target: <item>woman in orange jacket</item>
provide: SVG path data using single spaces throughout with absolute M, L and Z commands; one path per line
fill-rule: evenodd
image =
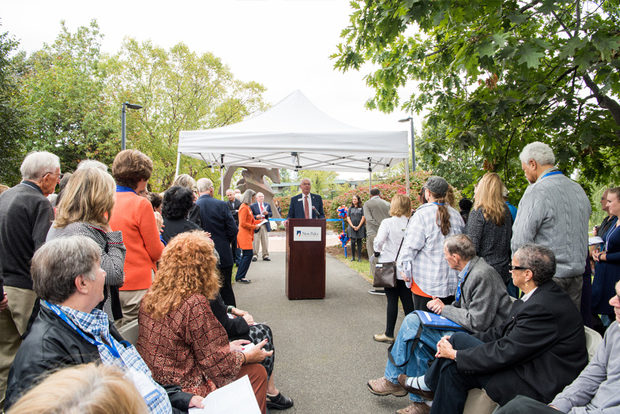
M 241 206 L 238 211 L 239 225 L 239 231 L 237 237 L 237 242 L 239 247 L 242 251 L 242 257 L 238 269 L 235 280 L 242 283 L 250 283 L 250 280 L 245 277 L 249 268 L 253 254 L 253 240 L 255 230 L 259 228 L 260 221 L 255 220 L 252 212 L 249 206 L 255 201 L 255 191 L 251 190 L 246 190 L 241 199 Z

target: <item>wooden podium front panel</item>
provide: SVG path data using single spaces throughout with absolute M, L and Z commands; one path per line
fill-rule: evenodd
M 325 274 L 326 268 L 325 253 L 326 239 L 326 219 L 289 219 L 286 234 L 286 281 L 285 285 L 286 295 L 289 300 L 298 299 L 323 299 L 325 295 Z M 299 228 L 310 227 L 320 228 L 321 236 L 321 241 L 294 241 L 294 229 Z

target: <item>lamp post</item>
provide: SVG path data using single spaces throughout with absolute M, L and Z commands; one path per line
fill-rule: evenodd
M 141 105 L 133 104 L 126 102 L 125 101 L 122 105 L 121 118 L 122 136 L 121 145 L 121 150 L 125 150 L 126 148 L 126 107 L 130 109 L 135 109 L 137 110 L 142 108 L 142 106 Z
M 411 154 L 412 152 L 412 171 L 415 172 L 416 168 L 415 148 L 415 144 L 414 127 L 413 120 L 412 116 L 407 118 L 397 121 L 402 123 L 405 122 L 410 122 L 411 131 L 412 147 Z

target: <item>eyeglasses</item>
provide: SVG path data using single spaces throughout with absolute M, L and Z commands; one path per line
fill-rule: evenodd
M 519 270 L 531 270 L 528 268 L 519 266 L 515 266 L 511 264 L 509 265 L 509 269 L 510 271 Z

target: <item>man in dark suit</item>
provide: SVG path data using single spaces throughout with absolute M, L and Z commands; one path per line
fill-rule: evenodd
M 325 218 L 322 199 L 319 195 L 309 193 L 311 190 L 311 182 L 308 178 L 301 179 L 300 188 L 302 193 L 291 198 L 287 219 L 294 218 L 311 218 L 315 219 L 320 218 Z
M 241 203 L 235 196 L 234 190 L 230 189 L 226 191 L 227 200 L 228 198 L 227 204 L 229 208 L 233 218 L 238 228 L 239 224 L 238 213 Z M 234 239 L 231 243 L 231 251 L 233 258 L 235 264 L 239 265 L 241 258 L 241 249 L 238 248 L 237 244 L 237 240 L 236 235 Z
M 483 388 L 492 400 L 501 405 L 505 404 L 517 395 L 523 395 L 548 404 L 558 392 L 573 381 L 587 364 L 587 356 L 584 330 L 580 314 L 567 293 L 552 280 L 556 270 L 555 254 L 547 247 L 535 244 L 526 244 L 518 249 L 513 257 L 511 269 L 513 281 L 524 293 L 523 297 L 515 302 L 507 319 L 503 324 L 476 334 L 456 333 L 449 338 L 444 337 L 437 344 L 437 358 L 424 377 L 411 378 L 402 384 L 406 390 L 415 394 L 425 393 L 429 398 L 428 390 L 436 391 L 430 413 L 463 413 L 468 389 Z
M 262 259 L 265 261 L 270 261 L 268 249 L 269 239 L 269 232 L 271 231 L 270 224 L 267 222 L 259 227 L 254 237 L 253 244 L 253 256 L 252 260 L 253 262 L 257 261 L 259 248 L 262 246 Z M 264 203 L 264 194 L 259 191 L 256 195 L 256 202 L 250 206 L 254 219 L 262 221 L 264 219 L 272 217 L 271 205 Z
M 205 231 L 210 233 L 216 249 L 220 256 L 220 262 L 218 266 L 222 285 L 220 293 L 224 301 L 227 305 L 236 306 L 236 304 L 231 282 L 232 272 L 234 263 L 230 245 L 237 235 L 238 229 L 226 202 L 213 198 L 214 191 L 212 181 L 206 178 L 203 178 L 197 181 L 197 186 L 200 196 L 196 203 L 200 208 L 202 227 Z

